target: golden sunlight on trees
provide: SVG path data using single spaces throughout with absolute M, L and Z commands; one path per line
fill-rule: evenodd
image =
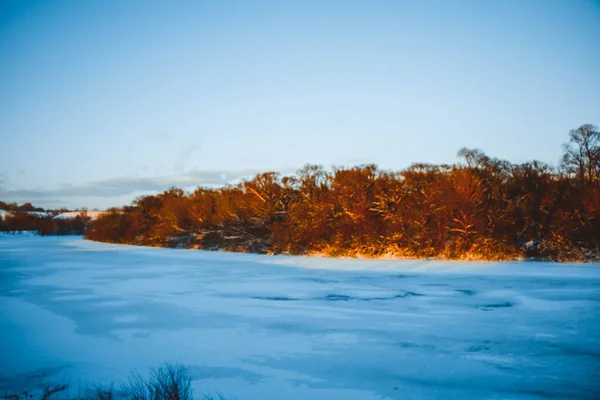
M 283 254 L 324 254 L 334 256 L 394 256 L 497 260 L 523 258 L 576 261 L 598 259 L 600 247 L 600 135 L 593 125 L 584 125 L 570 132 L 570 142 L 564 146 L 564 155 L 560 169 L 535 161 L 517 165 L 490 157 L 479 150 L 461 149 L 458 154 L 462 162 L 452 165 L 415 164 L 400 172 L 381 171 L 374 164 L 348 168 L 334 168 L 330 173 L 319 166 L 307 165 L 293 176 L 281 177 L 278 173 L 266 172 L 240 184 L 217 189 L 198 188 L 192 194 L 173 188 L 161 194 L 136 199 L 132 205 L 105 214 L 92 223 L 85 235 L 90 239 L 110 242 L 234 251 Z

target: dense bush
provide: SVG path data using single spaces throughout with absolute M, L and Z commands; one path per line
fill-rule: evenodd
M 161 194 L 137 198 L 131 206 L 113 210 L 95 221 L 85 235 L 91 240 L 148 245 L 265 253 L 305 254 L 319 253 L 337 256 L 378 256 L 382 255 L 496 260 L 522 258 L 558 260 L 588 260 L 598 258 L 600 242 L 600 133 L 595 126 L 585 125 L 570 132 L 570 142 L 566 145 L 562 165 L 557 168 L 535 161 L 517 165 L 489 157 L 478 150 L 463 149 L 458 152 L 463 162 L 453 165 L 434 165 L 416 164 L 400 172 L 380 171 L 373 165 L 325 170 L 321 166 L 308 165 L 292 176 L 280 177 L 278 173 L 268 172 L 234 186 L 215 189 L 198 188 L 192 194 L 173 188 Z

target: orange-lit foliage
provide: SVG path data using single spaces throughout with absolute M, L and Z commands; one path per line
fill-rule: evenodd
M 580 169 L 564 164 L 559 170 L 537 161 L 516 165 L 489 157 L 477 150 L 462 149 L 459 154 L 465 161 L 455 165 L 432 165 L 416 164 L 400 172 L 379 171 L 375 165 L 333 169 L 330 173 L 319 166 L 308 165 L 292 176 L 282 177 L 272 172 L 263 173 L 248 181 L 218 189 L 199 188 L 190 194 L 174 188 L 158 195 L 138 198 L 134 204 L 101 216 L 85 234 L 89 239 L 122 243 L 268 253 L 303 254 L 319 253 L 338 256 L 378 256 L 386 254 L 396 256 L 494 260 L 527 257 L 557 260 L 586 260 L 598 258 L 600 237 L 600 149 L 592 148 Z M 564 147 L 573 155 L 578 144 L 572 136 L 571 147 Z M 564 163 L 574 159 L 569 155 Z

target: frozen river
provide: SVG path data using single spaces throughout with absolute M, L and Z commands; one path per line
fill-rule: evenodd
M 167 360 L 190 366 L 196 397 L 218 393 L 240 400 L 277 399 L 487 399 L 600 398 L 600 265 L 575 265 L 540 263 L 474 263 L 421 261 L 339 260 L 132 247 L 89 242 L 76 237 L 0 236 L 0 391 L 22 390 L 46 382 L 69 382 L 76 391 L 94 382 L 107 383 L 124 380 L 133 368 L 142 372 Z

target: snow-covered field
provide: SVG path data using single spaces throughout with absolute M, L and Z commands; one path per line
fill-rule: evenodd
M 76 391 L 92 382 L 122 381 L 133 368 L 142 372 L 167 360 L 187 364 L 194 378 L 195 395 L 218 393 L 239 399 L 479 399 L 600 398 L 600 265 L 574 265 L 539 263 L 484 263 L 352 260 L 271 256 L 132 247 L 88 242 L 76 237 L 0 236 L 0 391 L 31 387 L 42 381 L 69 382 Z

